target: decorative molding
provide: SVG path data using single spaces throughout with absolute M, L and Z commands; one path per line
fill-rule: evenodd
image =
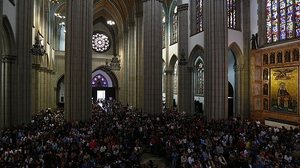
M 190 5 L 187 4 L 180 4 L 182 5 L 178 5 L 177 8 L 177 12 L 179 12 L 183 11 L 188 10 L 188 6 Z
M 36 70 L 38 70 L 40 68 L 40 64 L 32 64 L 32 68 Z
M 233 67 L 235 72 L 244 70 L 245 66 L 243 65 L 234 65 L 234 67 Z
M 185 55 L 185 52 L 183 48 L 181 51 L 180 57 L 178 63 L 178 65 L 182 65 L 180 66 L 185 65 L 188 63 L 185 57 L 186 53 Z
M 163 72 L 167 74 L 165 75 L 173 75 L 174 74 L 174 70 L 166 70 Z
M 179 63 L 178 61 L 178 65 L 179 65 L 183 66 L 187 64 L 187 62 L 185 58 L 180 58 Z
M 5 63 L 12 63 L 12 64 L 16 62 L 17 58 L 17 56 L 13 55 L 2 55 L 2 62 Z
M 55 71 L 46 67 L 41 67 L 41 65 L 39 64 L 32 64 L 32 68 L 36 70 L 41 72 L 45 72 L 51 74 L 55 74 Z

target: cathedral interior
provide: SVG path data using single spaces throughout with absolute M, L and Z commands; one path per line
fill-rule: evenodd
M 2 0 L 1 5 L 1 47 L 2 61 L 0 69 L 1 78 L 0 127 L 7 127 L 30 122 L 32 116 L 47 108 L 55 109 L 63 108 L 66 113 L 65 117 L 68 121 L 88 119 L 91 115 L 91 103 L 101 99 L 114 99 L 138 109 L 145 114 L 154 115 L 161 113 L 165 109 L 173 109 L 190 114 L 199 114 L 212 119 L 222 119 L 237 117 L 259 120 L 280 120 L 284 122 L 299 123 L 299 48 L 300 26 L 300 0 L 264 0 L 260 1 L 240 0 L 207 1 L 201 0 L 81 0 Z
M 172 168 L 183 167 L 300 167 L 300 113 L 299 55 L 300 45 L 300 0 L 0 0 L 0 51 L 1 55 L 0 76 L 0 167 L 99 167 L 103 168 L 120 167 L 168 167 Z

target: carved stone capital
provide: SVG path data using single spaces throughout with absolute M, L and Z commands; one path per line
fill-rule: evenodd
M 5 63 L 9 63 L 14 64 L 16 62 L 17 58 L 15 55 L 2 55 L 2 62 Z
M 38 70 L 42 72 L 47 72 L 48 68 L 46 67 L 40 67 Z
M 233 67 L 235 72 L 244 70 L 244 65 L 234 65 L 234 67 Z
M 40 64 L 32 64 L 32 68 L 36 70 L 39 70 L 40 66 Z
M 174 74 L 174 70 L 168 69 L 170 70 L 168 70 L 163 71 L 167 74 L 165 75 L 173 75 Z
M 177 11 L 179 12 L 188 10 L 188 4 L 182 4 L 177 6 Z

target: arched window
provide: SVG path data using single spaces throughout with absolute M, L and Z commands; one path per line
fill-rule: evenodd
M 228 28 L 235 29 L 240 29 L 240 1 L 238 0 L 227 0 L 227 22 Z
M 110 49 L 111 43 L 109 38 L 105 33 L 101 32 L 97 32 L 92 35 L 92 48 L 94 51 L 102 53 L 108 51 Z
M 108 82 L 106 78 L 101 74 L 97 74 L 99 75 L 94 76 L 92 80 L 92 87 L 108 87 Z
M 173 11 L 172 20 L 172 29 L 171 33 L 172 31 L 171 36 L 171 44 L 177 43 L 178 39 L 178 18 L 177 7 L 176 5 Z
M 172 103 L 174 104 L 172 105 L 176 105 L 178 102 L 177 103 L 178 97 L 178 62 L 177 60 L 174 66 L 173 77 L 173 101 L 176 101 Z
M 191 34 L 193 35 L 203 31 L 203 0 L 191 0 L 190 5 L 191 11 L 190 9 L 191 15 Z
M 202 31 L 203 31 L 203 1 L 201 0 L 196 0 L 196 33 L 198 33 Z
M 195 90 L 194 92 L 196 96 L 204 96 L 204 65 L 203 61 L 201 57 L 198 57 L 196 61 L 195 60 L 194 69 L 195 69 L 194 76 L 194 85 Z
M 173 82 L 173 86 L 174 94 L 177 94 L 178 92 L 178 62 L 177 60 L 174 66 L 174 70 L 173 74 L 174 72 L 173 77 L 174 75 Z
M 277 42 L 296 37 L 300 37 L 300 0 L 266 0 L 266 29 L 267 43 Z

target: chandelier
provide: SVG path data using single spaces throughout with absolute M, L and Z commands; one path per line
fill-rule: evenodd
M 59 2 L 59 0 L 49 0 L 50 2 L 54 4 L 58 4 Z

